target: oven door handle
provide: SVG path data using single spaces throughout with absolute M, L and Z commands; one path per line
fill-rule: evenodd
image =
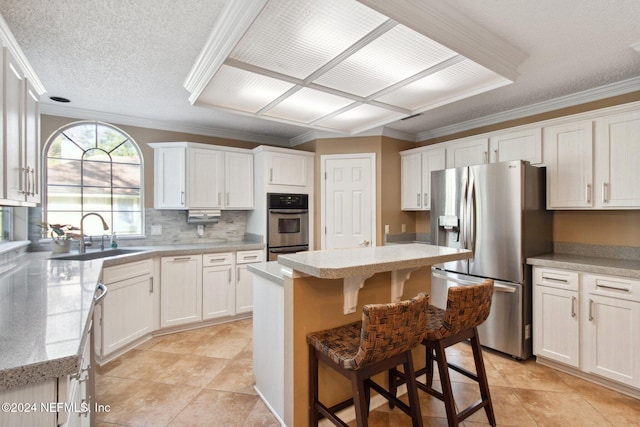
M 293 215 L 306 214 L 308 213 L 308 209 L 287 209 L 283 210 L 271 209 L 269 211 L 270 214 L 284 214 Z

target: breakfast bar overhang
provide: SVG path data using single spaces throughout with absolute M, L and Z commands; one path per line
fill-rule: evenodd
M 250 265 L 249 270 L 254 273 L 254 373 L 256 377 L 256 391 L 286 426 L 306 425 L 308 421 L 308 351 L 305 336 L 311 332 L 336 327 L 361 319 L 363 304 L 384 303 L 410 298 L 421 292 L 430 292 L 430 265 L 471 258 L 471 251 L 416 243 L 411 244 L 362 248 L 313 251 L 280 256 L 277 262 Z M 322 399 L 341 401 L 350 395 L 350 386 L 342 377 L 326 369 L 321 369 L 319 383 Z

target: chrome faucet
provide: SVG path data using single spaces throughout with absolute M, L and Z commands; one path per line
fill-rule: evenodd
M 108 225 L 104 219 L 100 214 L 96 213 L 87 213 L 81 218 L 80 225 L 80 233 L 81 239 L 80 237 L 79 253 L 83 254 L 84 253 L 86 252 L 86 246 L 84 238 L 84 225 L 83 227 L 84 219 L 88 216 L 94 215 L 98 217 L 99 217 L 102 222 L 103 228 L 105 231 L 109 229 Z

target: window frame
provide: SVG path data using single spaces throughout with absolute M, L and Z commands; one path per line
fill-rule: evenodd
M 138 143 L 125 131 L 115 125 L 105 122 L 97 120 L 82 120 L 68 123 L 60 127 L 50 134 L 43 147 L 42 156 L 42 181 L 43 185 L 42 200 L 42 220 L 44 223 L 48 222 L 48 200 L 49 196 L 48 171 L 48 154 L 52 144 L 61 133 L 68 129 L 78 126 L 85 126 L 87 125 L 107 127 L 123 135 L 127 141 L 131 142 L 139 155 L 140 165 L 140 233 L 136 234 L 118 234 L 118 239 L 135 239 L 146 238 L 146 220 L 144 198 L 145 191 L 144 174 L 145 167 L 143 154 Z M 49 240 L 50 238 L 44 229 L 43 232 L 43 240 Z M 112 202 L 111 211 L 112 218 L 114 213 Z M 81 224 L 72 224 L 79 228 Z M 85 212 L 81 208 L 79 212 Z M 112 194 L 114 187 L 111 186 Z M 86 150 L 82 156 L 86 155 Z

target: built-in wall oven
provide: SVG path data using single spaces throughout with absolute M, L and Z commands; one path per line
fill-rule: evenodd
M 269 261 L 273 261 L 277 260 L 278 255 L 306 251 L 309 249 L 309 225 L 308 194 L 291 194 L 267 193 L 267 252 Z

